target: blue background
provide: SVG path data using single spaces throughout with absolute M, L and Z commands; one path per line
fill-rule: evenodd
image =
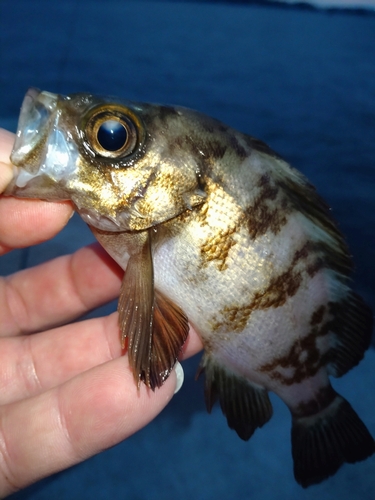
M 1 0 L 0 5 L 0 126 L 14 131 L 22 98 L 29 85 L 60 93 L 87 91 L 121 96 L 127 99 L 185 105 L 206 112 L 239 129 L 264 140 L 295 166 L 306 174 L 333 208 L 333 214 L 347 238 L 356 263 L 355 288 L 374 309 L 375 302 L 375 165 L 375 14 L 328 12 L 270 6 L 209 3 L 94 1 Z M 270 423 L 256 433 L 249 443 L 244 443 L 228 428 L 218 408 L 209 417 L 204 409 L 201 383 L 193 380 L 199 357 L 184 363 L 186 379 L 183 388 L 167 408 L 153 423 L 125 442 L 80 465 L 38 483 L 12 497 L 16 499 L 83 498 L 172 499 L 207 499 L 222 498 L 282 500 L 293 496 L 301 500 L 338 498 L 342 499 L 375 499 L 375 457 L 354 466 L 344 466 L 334 478 L 304 491 L 293 480 L 289 438 L 290 428 L 289 411 L 274 397 L 275 414 Z M 79 218 L 75 216 L 64 231 L 53 240 L 26 251 L 15 252 L 0 259 L 0 272 L 6 274 L 73 250 L 91 241 L 92 237 Z M 346 396 L 375 436 L 375 351 L 371 350 L 362 364 L 334 385 Z M 116 306 L 111 304 L 94 313 L 106 313 Z

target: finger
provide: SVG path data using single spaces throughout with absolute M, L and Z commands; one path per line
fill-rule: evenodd
M 66 325 L 57 329 L 35 335 L 12 338 L 5 338 L 0 340 L 0 363 L 1 367 L 0 376 L 0 405 L 6 404 L 34 396 L 59 385 L 87 370 L 99 365 L 120 357 L 122 353 L 118 323 L 118 314 L 114 313 L 107 317 L 83 321 L 72 325 Z M 202 347 L 200 340 L 195 331 L 191 329 L 188 339 L 184 346 L 182 358 L 185 359 L 199 351 Z
M 14 248 L 20 248 L 30 245 L 34 245 L 51 238 L 61 230 L 66 224 L 71 216 L 73 210 L 72 205 L 68 202 L 49 203 L 45 201 L 27 200 L 3 197 L 0 197 L 0 255 Z M 13 167 L 9 159 L 15 136 L 11 133 L 3 129 L 0 129 L 0 193 L 3 192 L 13 176 Z
M 15 139 L 15 135 L 5 130 L 0 128 L 0 193 L 2 193 L 5 189 L 11 180 L 13 176 L 13 168 L 9 158 L 10 153 Z
M 46 476 L 71 466 L 120 442 L 150 422 L 172 398 L 176 384 L 176 377 L 174 371 L 164 385 L 153 393 L 142 384 L 138 391 L 125 356 L 88 371 L 60 386 L 42 394 L 1 408 L 0 413 L 0 494 L 1 498 Z
M 5 253 L 12 249 L 35 245 L 54 237 L 66 225 L 73 213 L 73 209 L 70 202 L 50 202 L 38 200 L 34 200 L 18 199 L 10 197 L 0 197 L 0 255 Z
M 181 361 L 185 360 L 201 351 L 203 347 L 202 341 L 200 337 L 197 333 L 194 327 L 189 323 L 190 328 L 189 330 L 189 334 L 186 341 L 182 348 L 181 353 L 178 359 Z
M 0 310 L 0 336 L 18 335 L 47 329 L 72 320 L 92 309 L 115 298 L 119 294 L 121 279 L 123 272 L 98 244 L 93 244 L 79 250 L 71 255 L 63 256 L 34 267 L 16 273 L 6 278 L 0 278 L 0 302 L 2 306 Z
M 92 319 L 61 327 L 34 335 L 11 338 L 4 338 L 0 340 L 0 363 L 1 367 L 0 376 L 0 405 L 8 404 L 37 395 L 61 384 L 87 370 L 121 356 L 122 353 L 118 323 L 118 314 L 114 313 L 106 317 Z

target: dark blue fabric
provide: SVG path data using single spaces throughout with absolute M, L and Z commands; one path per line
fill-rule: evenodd
M 375 16 L 286 9 L 252 5 L 110 1 L 85 1 L 1 0 L 0 5 L 0 126 L 15 129 L 16 119 L 23 96 L 29 85 L 60 93 L 87 91 L 121 96 L 128 99 L 184 105 L 201 110 L 265 141 L 307 175 L 333 208 L 333 213 L 346 235 L 356 263 L 355 287 L 373 307 L 375 303 L 374 229 L 375 225 Z M 333 498 L 371 500 L 375 497 L 375 458 L 354 466 L 346 466 L 332 479 L 305 492 L 293 480 L 289 438 L 290 420 L 287 409 L 274 397 L 275 416 L 245 444 L 231 431 L 217 408 L 210 417 L 204 412 L 202 383 L 193 381 L 198 359 L 185 362 L 186 379 L 183 388 L 167 408 L 153 423 L 126 442 L 76 467 L 47 479 L 15 495 L 14 499 L 80 499 L 84 498 L 169 499 L 262 499 L 283 500 L 288 498 L 329 500 Z M 366 361 L 336 384 L 375 434 L 374 400 L 375 354 L 370 352 Z M 31 250 L 26 260 L 29 265 L 75 248 L 89 239 L 79 219 L 74 219 L 64 233 L 37 252 Z M 15 252 L 0 262 L 0 270 L 5 273 L 18 268 L 25 259 Z

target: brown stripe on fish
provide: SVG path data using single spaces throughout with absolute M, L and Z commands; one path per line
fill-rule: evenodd
M 197 162 L 203 164 L 202 172 L 206 172 L 208 166 L 212 166 L 213 161 L 223 158 L 223 157 L 227 150 L 227 145 L 218 139 L 212 138 L 205 140 L 205 137 L 193 138 L 188 135 L 182 135 L 174 138 L 174 140 L 170 141 L 169 150 L 172 155 L 176 149 L 188 149 L 191 153 Z
M 319 324 L 322 322 L 324 315 L 326 311 L 326 307 L 323 305 L 322 305 L 316 309 L 311 316 L 310 325 L 314 326 Z
M 214 235 L 209 238 L 202 244 L 200 249 L 203 262 L 207 263 L 211 261 L 216 261 L 217 267 L 219 271 L 223 271 L 228 267 L 226 263 L 229 252 L 232 247 L 236 242 L 233 237 L 233 235 L 236 231 L 236 226 L 233 226 L 224 231 L 220 230 Z
M 176 136 L 173 140 L 169 141 L 169 153 L 172 158 L 177 153 L 182 153 L 187 155 L 186 160 L 188 163 L 193 158 L 196 164 L 196 173 L 200 188 L 205 191 L 205 182 L 212 179 L 221 184 L 222 180 L 221 176 L 215 171 L 215 166 L 216 162 L 222 159 L 227 152 L 228 144 L 217 139 L 217 138 L 203 135 L 199 137 L 195 135 L 184 135 Z
M 306 263 L 306 271 L 310 278 L 314 277 L 316 273 L 324 267 L 324 262 L 323 258 L 319 255 L 320 248 L 320 244 L 315 243 L 311 241 L 307 241 L 302 247 L 295 252 L 292 262 L 293 265 L 295 265 L 300 261 L 304 260 L 306 261 L 310 258 L 312 258 L 312 262 Z
M 195 220 L 202 226 L 206 226 L 208 234 L 206 238 L 200 245 L 200 252 L 203 266 L 212 261 L 216 262 L 219 272 L 228 268 L 226 263 L 230 250 L 236 243 L 235 234 L 240 228 L 240 223 L 243 217 L 243 213 L 240 207 L 234 201 L 231 197 L 227 195 L 221 186 L 208 179 L 206 186 L 207 199 L 199 211 L 196 212 Z
M 277 185 L 272 182 L 269 174 L 263 174 L 260 179 L 257 186 L 261 190 L 251 205 L 245 209 L 245 213 L 249 235 L 253 240 L 269 231 L 276 235 L 288 221 L 287 215 L 291 212 L 287 199 Z M 280 195 L 281 199 L 277 200 Z
M 245 327 L 251 315 L 254 310 L 280 307 L 285 303 L 288 298 L 293 296 L 297 293 L 302 281 L 302 273 L 299 271 L 295 271 L 292 265 L 288 270 L 271 279 L 267 287 L 254 293 L 252 299 L 249 304 L 242 306 L 236 305 L 226 306 L 221 310 L 221 314 L 225 319 L 222 321 L 213 323 L 212 327 L 214 331 L 224 328 L 236 332 L 241 332 Z
M 210 134 L 216 134 L 217 132 L 221 132 L 226 133 L 230 128 L 229 126 L 214 118 L 206 116 L 207 115 L 200 114 L 199 117 L 199 127 L 200 127 L 206 132 Z
M 288 165 L 281 161 L 279 163 L 280 170 L 277 181 L 271 179 L 269 174 L 262 175 L 257 185 L 260 190 L 258 194 L 251 205 L 245 209 L 249 234 L 254 239 L 270 231 L 276 235 L 288 221 L 288 215 L 295 211 L 301 213 L 314 224 L 324 232 L 313 236 L 315 240 L 310 242 L 304 250 L 304 253 L 311 252 L 316 254 L 316 259 L 309 265 L 308 272 L 312 278 L 322 267 L 328 267 L 348 277 L 352 267 L 351 259 L 343 237 L 333 221 L 328 206 L 317 193 L 314 187 L 300 174 L 296 173 L 295 178 L 289 178 L 282 169 L 291 170 Z
M 313 263 L 308 266 L 307 265 L 306 271 L 310 277 L 311 278 L 313 278 L 324 266 L 324 260 L 318 257 Z
M 251 136 L 244 136 L 244 138 L 249 146 L 250 146 L 250 148 L 258 152 L 266 154 L 274 158 L 281 159 L 282 159 L 280 155 L 277 153 L 270 147 L 264 142 L 258 139 Z
M 246 149 L 246 143 L 241 144 L 239 139 L 244 137 L 242 135 L 238 134 L 238 136 L 234 134 L 230 135 L 229 139 L 230 145 L 232 149 L 236 154 L 239 159 L 243 160 L 249 156 L 251 152 L 250 150 Z
M 343 253 L 334 248 L 328 243 L 320 241 L 313 241 L 309 240 L 300 250 L 296 251 L 293 262 L 295 263 L 299 260 L 306 259 L 309 257 L 313 257 L 312 261 L 307 264 L 306 271 L 312 278 L 321 268 L 329 268 L 343 275 L 343 281 L 346 282 L 348 273 L 350 269 L 351 263 L 349 255 Z M 341 277 L 337 276 L 338 280 Z
M 351 263 L 349 256 L 335 250 L 327 243 L 320 241 L 313 241 L 309 240 L 301 247 L 303 248 L 296 250 L 292 263 L 295 264 L 300 260 L 306 260 L 310 257 L 312 258 L 311 262 L 307 263 L 306 267 L 306 271 L 311 278 L 314 277 L 317 272 L 323 268 L 329 268 L 343 275 L 343 281 L 346 282 L 346 277 Z M 337 276 L 338 280 L 341 276 Z
M 329 268 L 343 275 L 344 275 L 343 280 L 345 282 L 347 281 L 347 277 L 349 276 L 353 266 L 352 263 L 351 258 L 347 250 L 343 251 L 343 248 L 339 248 L 335 247 L 329 242 L 321 242 L 323 241 L 315 243 L 316 250 L 319 254 L 323 264 L 322 266 Z M 310 270 L 313 272 L 313 269 Z
M 315 326 L 311 329 L 310 333 L 303 337 L 296 340 L 285 355 L 277 357 L 274 360 L 259 367 L 258 370 L 269 375 L 272 379 L 280 381 L 282 384 L 287 386 L 299 383 L 308 378 L 312 377 L 324 366 L 326 366 L 330 359 L 330 351 L 321 352 L 317 345 L 317 339 L 326 335 L 331 331 L 332 325 L 332 321 L 328 321 L 319 328 Z M 319 314 L 316 310 L 315 314 Z
M 302 401 L 296 406 L 291 409 L 293 417 L 299 418 L 306 417 L 314 415 L 322 410 L 331 404 L 334 399 L 336 398 L 337 394 L 334 390 L 330 384 L 329 385 L 322 387 L 314 393 L 314 399 L 307 401 Z
M 227 145 L 218 140 L 210 140 L 208 146 L 209 156 L 213 159 L 222 159 L 227 150 Z
M 173 118 L 178 118 L 179 114 L 179 110 L 172 106 L 159 105 L 155 110 L 157 117 L 163 124 L 166 128 L 169 128 L 169 123 L 172 117 Z
M 327 261 L 330 267 L 339 271 L 347 275 L 351 271 L 352 265 L 351 260 L 346 243 L 331 215 L 329 207 L 316 191 L 315 187 L 310 184 L 300 173 L 296 172 L 296 178 L 300 181 L 298 182 L 292 178 L 288 178 L 285 176 L 277 182 L 278 186 L 283 190 L 287 197 L 289 202 L 295 210 L 299 211 L 326 233 L 327 237 L 322 236 L 314 243 L 320 251 L 325 261 Z
M 274 360 L 259 367 L 259 371 L 267 373 L 272 379 L 280 381 L 283 385 L 291 385 L 302 381 L 315 375 L 322 366 L 327 367 L 330 374 L 336 376 L 341 376 L 360 361 L 369 345 L 372 328 L 372 318 L 370 309 L 365 305 L 361 298 L 351 291 L 347 297 L 337 302 L 329 302 L 328 308 L 323 305 L 318 306 L 313 312 L 310 318 L 311 331 L 304 337 L 299 338 L 292 344 L 287 353 L 274 359 Z M 328 335 L 325 350 L 321 351 L 318 346 L 318 340 Z
M 313 244 L 311 241 L 307 241 L 300 249 L 296 250 L 293 258 L 292 263 L 293 265 L 297 263 L 298 261 L 307 259 L 313 250 Z

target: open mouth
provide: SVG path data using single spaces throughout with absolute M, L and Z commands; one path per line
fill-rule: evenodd
M 35 147 L 46 130 L 49 121 L 56 108 L 58 99 L 58 95 L 47 92 L 43 92 L 34 88 L 30 88 L 26 94 L 23 101 L 20 113 L 15 144 L 11 156 L 11 160 L 14 165 L 20 165 Z

